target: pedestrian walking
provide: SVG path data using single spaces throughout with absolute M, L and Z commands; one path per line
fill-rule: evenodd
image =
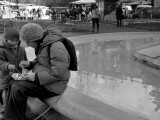
M 97 26 L 97 32 L 99 32 L 99 27 L 100 15 L 101 15 L 97 5 L 94 3 L 95 4 L 91 4 L 91 9 L 92 23 L 92 31 L 94 34 L 95 28 L 95 23 Z
M 86 20 L 87 22 L 89 19 L 89 11 L 90 13 L 88 6 L 87 6 L 85 10 Z
M 122 26 L 122 20 L 124 16 L 123 17 L 123 12 L 121 4 L 116 10 L 116 16 L 117 22 L 117 26 L 120 27 Z

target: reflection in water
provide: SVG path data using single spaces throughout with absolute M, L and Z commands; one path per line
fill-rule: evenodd
M 160 116 L 160 78 L 159 71 L 146 65 L 134 60 L 133 54 L 137 48 L 145 44 L 152 43 L 152 40 L 147 41 L 143 40 L 134 40 L 132 41 L 106 41 L 83 44 L 76 46 L 79 63 L 79 69 L 77 72 L 73 72 L 70 80 L 69 85 L 81 91 L 86 94 L 99 100 L 105 103 L 121 109 L 130 112 L 135 113 L 144 117 L 149 118 L 152 120 L 159 120 Z

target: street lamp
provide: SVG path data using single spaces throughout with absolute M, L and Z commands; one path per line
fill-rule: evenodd
M 18 5 L 19 4 L 19 0 L 16 0 L 16 4 Z
M 151 0 L 151 6 L 154 7 L 154 0 Z
M 16 9 L 19 9 L 18 3 L 19 5 L 19 0 L 16 0 L 16 6 L 17 4 Z

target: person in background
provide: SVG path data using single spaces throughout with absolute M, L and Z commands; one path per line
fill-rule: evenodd
M 117 24 L 118 27 L 121 27 L 122 26 L 123 12 L 121 4 L 116 10 L 116 14 Z
M 90 13 L 88 6 L 87 6 L 85 10 L 86 20 L 86 21 L 90 20 L 88 19 L 89 17 L 89 11 Z
M 97 32 L 99 32 L 99 25 L 100 15 L 101 15 L 97 5 L 94 3 L 95 4 L 91 4 L 91 9 L 92 23 L 92 31 L 94 34 L 95 28 L 95 23 L 97 26 Z
M 3 106 L 0 113 L 0 118 L 3 118 L 3 114 L 4 114 L 7 101 L 8 94 L 8 90 L 12 81 L 14 81 L 14 80 L 9 72 L 16 73 L 22 72 L 22 68 L 19 65 L 20 62 L 27 59 L 26 53 L 24 48 L 20 46 L 19 34 L 19 30 L 17 25 L 15 21 L 9 20 L 4 25 L 4 41 L 3 39 L 0 43 L 0 82 L 1 96 L 1 101 L 3 105 Z
M 39 7 L 37 10 L 38 18 L 39 21 L 41 18 L 41 9 Z
M 3 14 L 3 12 L 0 8 L 0 18 L 2 18 Z
M 41 26 L 35 23 L 29 23 L 22 26 L 21 31 L 21 36 L 22 40 L 26 42 L 28 46 L 32 47 L 35 49 L 35 53 L 37 57 L 34 61 L 22 61 L 20 64 L 22 67 L 33 71 L 26 75 L 26 80 L 21 80 L 12 82 L 10 89 L 10 92 L 6 106 L 5 119 L 8 120 L 26 120 L 25 111 L 26 113 L 27 103 L 26 105 L 28 96 L 38 98 L 43 101 L 48 98 L 51 97 L 57 96 L 63 94 L 63 93 L 67 87 L 68 82 L 70 77 L 70 71 L 69 67 L 74 63 L 70 64 L 71 59 L 69 54 L 68 51 L 64 45 L 60 40 L 64 38 L 62 33 L 61 30 L 56 27 L 52 25 L 48 27 L 46 31 L 43 30 Z

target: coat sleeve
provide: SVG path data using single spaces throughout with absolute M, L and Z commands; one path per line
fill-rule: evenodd
M 69 71 L 68 68 L 70 63 L 70 59 L 69 54 L 65 47 L 64 47 L 63 43 L 59 42 L 55 42 L 57 43 L 52 44 L 50 50 L 50 61 L 51 65 L 50 69 L 44 71 L 38 72 L 38 76 L 40 84 L 43 85 L 51 83 L 59 80 L 63 80 L 68 79 L 66 76 L 66 75 Z
M 99 10 L 100 9 L 96 9 L 96 14 L 101 15 L 101 14 Z
M 25 52 L 25 48 L 20 46 L 21 52 L 22 50 L 21 56 L 23 56 L 22 60 L 28 61 L 26 50 Z M 33 61 L 29 61 L 30 62 L 30 66 L 25 68 L 25 69 L 29 70 L 33 69 L 33 68 L 37 62 L 37 61 L 36 57 Z
M 27 55 L 25 49 L 24 50 L 24 60 L 26 60 L 27 62 L 28 58 L 27 60 Z
M 9 62 L 6 62 L 5 55 L 4 51 L 0 49 L 0 71 L 4 71 L 8 70 L 8 68 Z
M 18 57 L 24 56 L 23 57 L 22 59 L 26 61 L 29 60 L 27 58 L 27 54 L 24 47 L 20 46 L 20 50 L 23 52 L 21 52 L 21 56 Z
M 36 58 L 32 61 L 28 61 L 30 62 L 30 66 L 25 69 L 29 70 L 33 69 L 36 64 L 38 63 L 37 58 Z

